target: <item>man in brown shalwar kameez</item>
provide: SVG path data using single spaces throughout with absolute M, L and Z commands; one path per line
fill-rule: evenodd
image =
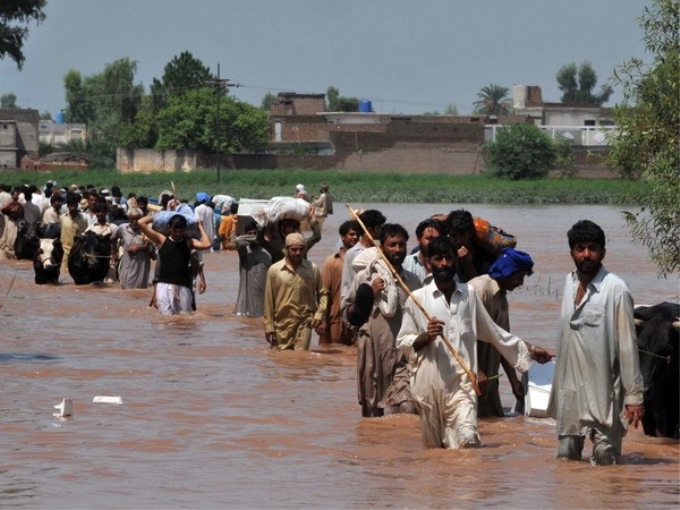
M 401 412 L 415 412 L 410 394 L 408 360 L 396 347 L 395 341 L 401 325 L 402 308 L 408 296 L 374 247 L 364 251 L 355 261 L 365 263 L 365 268 L 357 272 L 347 298 L 343 304 L 343 312 L 350 323 L 362 301 L 356 298 L 363 288 L 369 288 L 373 295 L 373 306 L 364 312 L 368 315 L 368 320 L 360 326 L 357 344 L 357 370 L 358 398 L 363 418 L 384 416 L 386 408 L 390 413 Z M 399 224 L 385 224 L 381 230 L 380 242 L 384 255 L 409 289 L 414 290 L 420 287 L 420 281 L 416 275 L 403 269 L 402 264 L 406 255 L 407 231 Z

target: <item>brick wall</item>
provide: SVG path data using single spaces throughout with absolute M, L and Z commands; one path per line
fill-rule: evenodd
M 276 123 L 280 123 L 281 127 L 281 141 L 286 142 L 313 141 L 323 141 L 328 140 L 328 126 L 322 117 L 318 116 L 296 116 L 294 117 L 274 117 L 272 120 L 272 126 Z
M 299 115 L 297 116 L 312 115 L 325 111 L 325 94 L 307 94 L 285 93 L 279 93 L 277 102 L 271 105 L 271 114 L 274 116 L 290 116 Z
M 425 123 L 410 124 L 389 123 L 387 132 L 333 131 L 329 133 L 331 142 L 335 147 L 337 154 L 381 152 L 399 145 L 404 151 L 407 147 L 413 149 L 427 148 L 441 152 L 445 152 L 455 148 L 465 147 L 465 152 L 472 150 L 476 152 L 478 146 L 483 145 L 484 135 L 484 125 L 450 124 L 437 124 L 425 125 Z
M 189 171 L 201 167 L 197 165 L 197 156 L 195 152 L 191 151 L 176 151 L 172 150 L 160 151 L 156 151 L 152 149 L 134 149 L 118 148 L 116 162 L 118 170 L 124 173 L 137 172 L 162 172 Z
M 316 155 L 228 154 L 220 155 L 220 167 L 224 169 L 266 169 L 299 168 L 322 170 L 327 169 L 340 169 L 354 171 L 362 171 L 420 173 L 439 172 L 455 174 L 478 174 L 483 172 L 485 166 L 481 148 L 484 132 L 484 124 L 410 123 L 388 123 L 388 132 L 377 132 L 360 129 L 350 131 L 345 128 L 329 131 L 328 136 L 335 149 L 335 155 L 328 156 Z M 197 168 L 218 168 L 215 154 L 195 154 L 191 152 L 118 149 L 117 166 L 123 172 L 186 171 Z M 590 149 L 576 150 L 575 167 L 581 177 L 614 177 L 603 167 L 601 157 L 593 157 L 594 152 L 602 156 L 607 148 Z
M 225 170 L 248 169 L 291 169 L 300 168 L 317 170 L 338 169 L 357 171 L 420 173 L 440 172 L 461 175 L 482 173 L 484 169 L 483 155 L 474 146 L 462 144 L 450 146 L 436 146 L 432 144 L 420 144 L 398 143 L 379 152 L 348 152 L 331 156 L 309 155 L 226 154 L 220 156 L 220 167 Z M 161 172 L 188 171 L 192 169 L 217 168 L 216 155 L 192 155 L 188 153 L 181 155 L 174 151 L 167 151 L 163 154 L 150 154 L 156 151 L 141 149 L 133 150 L 119 149 L 117 166 L 123 172 Z M 575 168 L 579 178 L 612 178 L 617 176 L 603 166 L 600 160 L 581 153 L 576 157 Z M 550 174 L 556 176 L 561 172 L 555 171 Z M 194 166 L 187 168 L 190 162 L 194 162 Z
M 440 146 L 434 146 L 430 144 L 400 144 L 379 152 L 363 152 L 347 154 L 337 168 L 348 170 L 366 170 L 378 172 L 431 173 L 472 174 L 481 173 L 483 166 L 482 157 L 474 147 L 464 147 L 456 148 Z

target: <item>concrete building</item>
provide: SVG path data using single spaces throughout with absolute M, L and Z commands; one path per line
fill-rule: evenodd
M 41 120 L 39 124 L 39 137 L 40 143 L 51 145 L 55 147 L 60 147 L 68 144 L 74 141 L 80 141 L 85 143 L 87 137 L 86 124 L 72 124 L 55 122 L 51 120 Z
M 271 140 L 264 154 L 224 154 L 221 160 L 225 167 L 247 169 L 304 168 L 383 172 L 472 174 L 481 173 L 484 168 L 483 146 L 504 126 L 522 122 L 533 122 L 554 137 L 561 136 L 572 141 L 577 151 L 589 151 L 592 145 L 606 146 L 606 137 L 601 130 L 614 128 L 606 125 L 605 108 L 580 105 L 545 104 L 542 100 L 540 87 L 525 87 L 516 89 L 515 112 L 502 117 L 401 115 L 374 112 L 366 100 L 360 102 L 360 112 L 325 112 L 325 94 L 280 93 L 270 112 Z M 121 149 L 117 153 L 117 167 L 124 172 L 151 171 L 189 171 L 193 168 L 212 168 L 215 164 L 214 156 L 206 154 L 194 154 L 189 151 L 165 151 L 161 153 L 151 150 Z M 574 126 L 547 126 L 546 121 L 565 123 L 578 123 Z M 589 163 L 582 157 L 584 166 Z
M 39 112 L 33 109 L 3 108 L 0 112 L 0 169 L 19 169 L 21 158 L 27 155 L 37 157 L 39 150 L 39 136 L 38 132 Z

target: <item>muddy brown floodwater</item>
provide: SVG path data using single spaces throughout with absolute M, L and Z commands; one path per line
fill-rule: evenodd
M 310 352 L 273 353 L 266 347 L 261 320 L 233 317 L 238 281 L 236 253 L 219 252 L 206 256 L 207 292 L 198 297 L 199 313 L 189 317 L 164 318 L 148 307 L 149 291 L 122 291 L 115 287 L 77 286 L 63 273 L 60 286 L 35 286 L 30 262 L 4 261 L 0 262 L 0 348 L 2 453 L 0 459 L 0 506 L 16 508 L 368 508 L 679 508 L 679 442 L 646 436 L 634 429 L 624 440 L 623 465 L 604 468 L 555 461 L 556 443 L 553 420 L 518 416 L 480 421 L 483 448 L 469 452 L 424 449 L 415 415 L 362 420 L 356 400 L 354 347 L 319 347 L 315 337 Z M 565 233 L 576 220 L 588 218 L 600 224 L 607 234 L 606 267 L 626 279 L 638 304 L 678 299 L 678 278 L 658 279 L 643 247 L 631 243 L 617 207 L 498 207 L 470 205 L 466 208 L 519 237 L 518 248 L 531 253 L 536 263 L 535 274 L 510 296 L 512 330 L 527 340 L 553 349 L 564 275 L 572 269 Z M 354 204 L 358 207 L 375 207 L 413 233 L 419 220 L 460 206 L 438 205 Z M 309 254 L 319 264 L 334 249 L 338 225 L 348 217 L 342 205 L 336 203 L 336 214 L 325 223 L 323 240 Z M 74 418 L 64 422 L 51 416 L 62 397 L 74 400 Z M 92 403 L 95 395 L 121 396 L 122 405 Z M 503 402 L 509 408 L 513 398 L 506 383 L 501 383 Z

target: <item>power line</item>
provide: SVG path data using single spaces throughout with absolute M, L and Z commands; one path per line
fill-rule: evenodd
M 207 80 L 203 84 L 214 87 L 217 91 L 217 119 L 216 132 L 217 154 L 217 182 L 220 183 L 221 165 L 221 151 L 220 128 L 220 107 L 222 92 L 230 87 L 239 87 L 239 83 L 233 83 L 228 79 L 220 79 L 220 65 L 218 62 L 217 69 L 217 75 L 215 79 Z

